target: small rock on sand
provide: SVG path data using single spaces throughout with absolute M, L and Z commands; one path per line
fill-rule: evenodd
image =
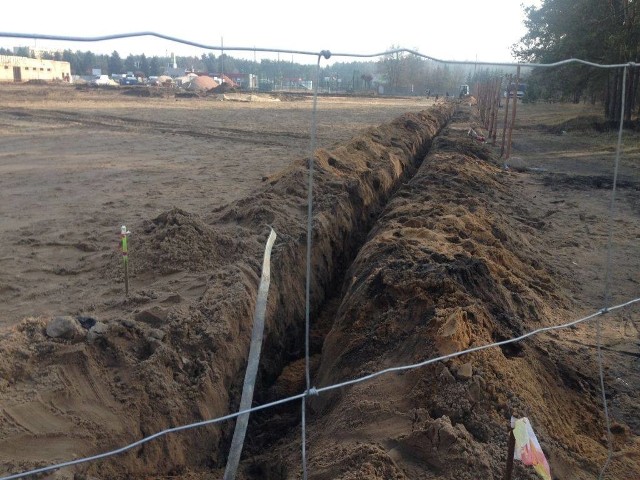
M 103 337 L 107 334 L 109 328 L 107 324 L 98 321 L 89 331 L 86 336 L 87 342 L 92 343 L 97 339 Z
M 151 328 L 147 334 L 147 337 L 150 338 L 162 341 L 163 340 L 165 336 L 165 332 L 159 329 Z
M 168 311 L 162 308 L 156 306 L 146 310 L 144 310 L 135 315 L 135 321 L 143 322 L 154 327 L 158 327 L 166 323 L 168 318 Z
M 75 318 L 71 316 L 57 316 L 48 322 L 46 329 L 46 333 L 48 337 L 67 339 L 71 340 L 82 336 L 83 334 L 81 326 Z
M 457 378 L 467 380 L 471 378 L 473 374 L 473 370 L 471 362 L 469 362 L 460 366 L 457 371 Z

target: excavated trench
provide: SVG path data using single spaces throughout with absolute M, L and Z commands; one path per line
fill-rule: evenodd
M 203 293 L 194 301 L 142 292 L 129 299 L 122 320 L 108 324 L 108 333 L 86 343 L 83 337 L 53 339 L 46 336 L 44 319 L 29 319 L 4 339 L 7 360 L 0 365 L 2 375 L 12 379 L 12 389 L 0 391 L 4 404 L 10 407 L 13 393 L 38 391 L 39 423 L 47 428 L 24 430 L 11 420 L 0 426 L 0 471 L 13 472 L 29 468 L 31 460 L 20 457 L 20 445 L 33 445 L 55 436 L 55 444 L 42 451 L 38 466 L 119 447 L 164 429 L 224 415 L 237 409 L 247 358 L 264 245 L 271 226 L 279 234 L 270 258 L 272 276 L 266 315 L 265 336 L 256 401 L 301 391 L 303 375 L 292 375 L 288 385 L 276 382 L 287 364 L 302 356 L 304 341 L 307 203 L 307 162 L 301 158 L 285 170 L 264 179 L 263 187 L 250 196 L 218 209 L 203 217 L 175 208 L 139 225 L 133 274 L 142 277 L 206 278 L 205 283 L 192 286 Z M 390 123 L 366 130 L 346 143 L 329 150 L 317 150 L 315 160 L 311 307 L 316 326 L 312 347 L 316 364 L 332 318 L 318 313 L 339 293 L 345 272 L 391 195 L 414 174 L 436 135 L 452 117 L 454 104 L 441 104 L 425 111 L 403 115 Z M 109 478 L 208 471 L 224 467 L 234 422 L 227 422 L 156 439 L 111 460 L 74 467 L 79 474 Z M 104 275 L 118 280 L 120 271 L 105 264 Z
M 345 294 L 346 277 L 352 264 L 389 202 L 397 192 L 410 183 L 431 148 L 434 140 L 438 139 L 441 146 L 446 142 L 437 136 L 452 119 L 469 118 L 468 111 L 463 113 L 458 105 L 457 112 L 448 105 L 445 123 L 438 122 L 434 136 L 428 128 L 428 139 L 409 156 L 410 163 L 403 170 L 397 180 L 388 187 L 381 189 L 381 181 L 374 175 L 372 179 L 374 202 L 365 193 L 366 201 L 351 187 L 347 187 L 349 201 L 361 217 L 346 236 L 351 237 L 339 246 L 331 241 L 331 252 L 335 257 L 332 270 L 327 268 L 330 278 L 326 285 L 322 285 L 324 295 L 312 303 L 310 341 L 310 361 L 311 377 L 315 378 L 321 366 L 322 349 L 326 338 L 332 328 Z M 263 404 L 300 393 L 305 390 L 304 317 L 296 320 L 284 336 L 271 332 L 265 337 L 259 375 L 254 397 L 254 404 Z M 300 420 L 300 406 L 296 401 L 273 409 L 257 412 L 252 415 L 243 453 L 244 457 L 260 458 L 263 452 L 272 448 L 274 444 L 298 428 Z M 273 465 L 256 460 L 250 463 L 245 472 L 246 478 L 286 478 L 280 474 L 284 468 L 278 461 Z M 416 125 L 402 117 L 393 124 L 403 124 L 407 132 L 401 132 L 391 139 L 391 147 L 399 147 L 401 140 Z M 343 155 L 331 153 L 326 163 L 334 167 L 338 164 L 337 155 L 342 164 L 349 164 L 351 151 L 348 145 Z M 468 144 L 464 147 L 488 159 L 487 149 Z M 232 404 L 239 403 L 241 385 L 239 381 L 232 389 L 234 398 Z M 365 138 L 352 141 L 359 150 L 369 140 Z M 379 131 L 388 127 L 384 126 L 371 131 L 372 138 L 381 139 Z M 220 452 L 224 456 L 230 437 L 222 441 Z M 280 271 L 274 260 L 272 264 L 277 271 L 272 274 L 279 277 Z M 371 161 L 366 161 L 367 168 L 371 168 Z M 322 257 L 325 264 L 327 258 L 323 253 Z
M 212 272 L 206 291 L 190 315 L 172 329 L 171 338 L 180 356 L 190 356 L 202 346 L 193 335 L 184 336 L 184 330 L 198 330 L 198 338 L 209 337 L 205 351 L 188 363 L 215 367 L 198 373 L 216 394 L 222 414 L 238 409 L 249 339 L 263 243 L 270 225 L 278 234 L 271 261 L 271 283 L 265 328 L 265 335 L 254 401 L 260 404 L 305 390 L 303 362 L 295 362 L 304 355 L 304 301 L 306 241 L 307 164 L 301 159 L 285 171 L 264 179 L 264 187 L 253 195 L 219 209 L 203 220 L 181 211 L 171 211 L 150 222 L 146 231 L 148 238 L 139 249 L 146 252 L 148 269 L 163 269 L 166 265 L 187 264 L 193 271 L 203 267 Z M 454 104 L 442 104 L 427 111 L 405 114 L 388 124 L 367 130 L 350 141 L 331 150 L 319 150 L 315 157 L 311 316 L 314 320 L 311 343 L 312 365 L 317 368 L 323 341 L 333 319 L 328 305 L 336 305 L 346 271 L 386 203 L 395 191 L 415 173 L 436 135 L 449 122 L 454 110 Z M 254 416 L 244 452 L 251 455 L 296 423 L 298 416 L 286 407 L 277 411 Z M 218 445 L 212 457 L 197 460 L 193 466 L 224 466 L 232 433 L 233 421 L 212 432 L 211 442 Z M 184 249 L 192 252 L 182 258 Z
M 508 174 L 492 161 L 489 150 L 467 138 L 468 127 L 477 125 L 468 105 L 460 106 L 449 126 L 436 138 L 426 157 L 418 159 L 418 170 L 390 195 L 371 223 L 363 222 L 366 239 L 363 244 L 354 239 L 341 267 L 334 269 L 333 285 L 325 288 L 326 302 L 318 301 L 314 310 L 313 386 L 322 387 L 394 366 L 405 365 L 471 347 L 515 337 L 570 313 L 571 302 L 541 259 L 533 220 L 519 214 L 522 209 Z M 506 433 L 511 416 L 528 416 L 535 425 L 544 449 L 562 478 L 589 478 L 596 474 L 607 450 L 600 439 L 604 427 L 593 378 L 586 390 L 564 382 L 579 374 L 564 360 L 571 354 L 558 344 L 552 353 L 543 338 L 534 337 L 526 342 L 502 346 L 397 375 L 388 375 L 311 399 L 307 428 L 310 478 L 318 480 L 347 479 L 502 479 L 507 445 Z M 293 479 L 300 474 L 299 404 L 254 414 L 242 479 Z M 259 404 L 304 391 L 304 361 L 293 359 L 274 382 L 264 375 Z M 634 460 L 618 460 L 611 472 L 623 479 L 638 468 Z M 518 464 L 516 478 L 533 478 L 533 473 Z M 270 358 L 285 363 L 287 359 L 270 345 Z M 626 431 L 621 427 L 616 430 L 623 437 Z
M 429 149 L 421 149 L 396 186 L 378 192 L 380 182 L 370 182 L 379 194 L 374 205 L 364 201 L 349 188 L 348 206 L 363 215 L 342 243 L 330 242 L 330 250 L 318 256 L 327 265 L 327 255 L 334 255 L 333 267 L 326 267 L 328 282 L 321 286 L 322 296 L 312 303 L 311 358 L 312 377 L 318 386 L 340 381 L 393 364 L 412 363 L 422 351 L 410 337 L 422 338 L 430 356 L 470 346 L 474 338 L 498 341 L 523 333 L 522 318 L 534 307 L 538 308 L 535 318 L 543 317 L 544 301 L 520 285 L 539 275 L 543 277 L 543 293 L 551 289 L 551 282 L 540 271 L 523 269 L 522 263 L 530 260 L 518 256 L 525 242 L 502 231 L 505 217 L 485 218 L 486 205 L 506 196 L 508 189 L 494 178 L 500 171 L 490 163 L 490 150 L 468 139 L 465 132 L 473 122 L 470 105 L 459 105 L 446 135 L 433 137 L 428 141 Z M 296 402 L 253 414 L 244 452 L 246 458 L 244 476 L 248 479 L 284 479 L 298 468 L 299 457 L 288 457 L 277 445 L 298 445 L 300 405 Z M 260 381 L 254 398 L 258 405 L 303 392 L 305 388 L 303 322 L 300 318 L 283 337 L 279 331 L 266 336 Z M 484 444 L 498 429 L 479 418 L 473 418 L 468 412 L 453 414 L 451 404 L 456 396 L 433 402 L 429 414 L 434 418 L 447 417 L 454 424 L 460 423 Z M 465 253 L 477 233 L 489 245 L 497 247 L 489 254 L 517 267 L 519 287 L 503 286 L 491 271 L 496 268 L 481 249 Z M 336 413 L 358 401 L 333 393 L 311 402 L 314 424 L 324 429 L 323 417 L 336 417 L 336 424 L 348 424 Z M 372 463 L 389 464 L 379 478 L 402 478 L 402 468 L 373 448 L 371 455 L 358 451 L 355 456 L 365 463 L 370 456 Z M 479 169 L 477 181 L 448 163 L 452 155 Z M 506 358 L 523 357 L 522 346 L 505 345 L 500 352 Z M 494 458 L 482 452 L 481 470 L 497 469 Z M 481 452 L 460 431 L 452 435 L 471 450 Z M 334 464 L 334 468 L 319 468 L 326 478 L 338 478 L 340 468 Z M 436 206 L 440 201 L 461 204 L 451 214 Z M 447 250 L 447 242 L 464 245 L 451 259 Z M 282 266 L 275 259 L 272 264 L 280 280 L 291 277 L 282 274 Z M 430 233 L 440 240 L 432 244 L 418 245 L 423 236 L 429 237 Z M 446 224 L 446 233 L 438 234 L 438 218 Z M 524 297 L 520 305 L 513 305 L 512 294 Z M 326 163 L 332 166 L 339 164 L 333 152 Z M 228 438 L 224 438 L 219 452 L 223 455 L 227 450 Z M 430 330 L 435 325 L 446 332 L 434 334 Z M 406 351 L 394 354 L 395 345 Z M 348 157 L 341 157 L 341 163 L 350 164 Z M 452 217 L 463 217 L 459 222 L 451 222 Z M 239 397 L 239 385 L 233 392 Z M 345 434 L 335 431 L 336 438 Z M 264 454 L 276 450 L 276 455 Z
M 402 184 L 411 180 L 437 134 L 449 121 L 454 111 L 453 105 L 449 104 L 415 114 L 407 114 L 386 125 L 371 129 L 347 143 L 330 151 L 319 151 L 316 158 L 312 284 L 310 349 L 312 374 L 317 370 L 324 340 L 332 325 L 347 270 L 388 201 Z M 270 295 L 278 298 L 275 312 L 268 318 L 254 403 L 262 404 L 304 391 L 304 302 L 305 248 L 306 232 L 301 231 L 306 205 L 306 165 L 299 163 L 290 170 L 266 179 L 267 189 L 250 202 L 246 199 L 222 209 L 212 223 L 233 221 L 244 228 L 258 220 L 272 225 L 285 240 L 276 246 L 272 259 L 272 289 Z M 256 454 L 284 434 L 299 421 L 299 406 L 290 404 L 278 409 L 253 414 L 244 451 L 245 456 Z M 230 409 L 240 402 L 241 377 L 230 388 Z M 224 464 L 231 430 L 227 429 L 221 440 L 219 461 Z M 264 472 L 253 464 L 255 478 L 263 478 Z M 290 222 L 291 216 L 298 216 L 298 221 Z M 287 223 L 279 223 L 286 213 Z M 290 224 L 296 224 L 296 229 L 292 233 Z

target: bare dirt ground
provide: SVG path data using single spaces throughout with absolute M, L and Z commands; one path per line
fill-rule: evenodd
M 8 473 L 112 449 L 167 427 L 221 415 L 237 408 L 263 244 L 270 225 L 280 233 L 272 261 L 274 273 L 257 404 L 303 391 L 302 338 L 306 190 L 304 156 L 308 153 L 311 101 L 221 102 L 211 99 L 133 98 L 114 91 L 8 85 L 0 87 L 0 219 L 0 240 L 6 248 L 0 259 L 0 473 Z M 417 362 L 444 352 L 499 340 L 595 312 L 604 306 L 609 228 L 614 228 L 610 305 L 639 296 L 640 183 L 638 134 L 626 133 L 615 216 L 608 210 L 616 133 L 598 133 L 581 121 L 563 122 L 599 112 L 588 106 L 521 106 L 509 168 L 496 159 L 493 149 L 472 144 L 466 137 L 468 126 L 481 129 L 470 105 L 462 105 L 422 163 L 432 138 L 452 115 L 452 105 L 414 114 L 431 106 L 427 99 L 320 99 L 317 197 L 314 238 L 312 361 L 314 384 L 321 386 L 394 365 Z M 558 479 L 593 478 L 606 456 L 605 428 L 597 374 L 594 322 L 532 339 L 510 348 L 496 349 L 335 392 L 311 401 L 309 436 L 310 478 L 479 478 L 500 478 L 506 454 L 506 426 L 511 415 L 529 415 Z M 639 477 L 640 337 L 637 306 L 602 317 L 606 389 L 612 418 L 614 454 L 608 479 Z M 110 461 L 77 467 L 76 474 L 100 478 L 220 478 L 233 426 L 227 424 L 160 439 Z M 298 402 L 295 406 L 253 416 L 241 474 L 245 478 L 300 478 Z M 91 317 L 107 327 L 89 339 L 81 326 L 62 339 L 48 338 L 44 328 L 54 315 Z M 119 225 L 131 228 L 132 295 L 124 299 L 118 245 Z M 73 478 L 74 470 L 56 471 L 55 478 Z
M 292 160 L 309 154 L 312 100 L 272 102 L 222 102 L 213 97 L 201 99 L 142 98 L 126 96 L 116 90 L 57 88 L 5 85 L 0 91 L 2 106 L 0 129 L 3 140 L 0 165 L 0 241 L 10 247 L 1 255 L 0 292 L 0 325 L 10 325 L 27 316 L 90 313 L 114 319 L 119 312 L 105 312 L 105 305 L 121 297 L 122 284 L 104 280 L 101 270 L 117 248 L 120 225 L 125 224 L 133 231 L 131 260 L 133 271 L 132 285 L 139 291 L 153 283 L 154 279 L 136 277 L 135 236 L 142 222 L 174 207 L 203 216 L 217 207 L 251 194 L 261 183 L 263 177 L 287 167 Z M 363 128 L 389 121 L 403 112 L 427 107 L 428 100 L 355 100 L 322 98 L 318 124 L 318 147 L 328 146 L 347 139 Z M 202 292 L 191 285 L 192 293 L 179 292 L 190 297 Z

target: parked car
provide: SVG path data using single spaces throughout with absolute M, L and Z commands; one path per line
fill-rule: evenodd
M 514 93 L 518 99 L 522 99 L 526 92 L 527 85 L 522 83 L 518 84 L 517 89 L 515 83 L 511 83 L 503 93 L 504 99 L 508 95 L 512 98 L 514 98 Z
M 111 79 L 110 79 L 108 75 L 97 75 L 99 76 L 94 76 L 94 78 L 90 81 L 91 85 L 99 86 L 102 85 L 111 85 L 113 84 Z
M 122 78 L 120 80 L 120 85 L 136 85 L 140 83 L 136 77 L 132 77 L 129 76 Z

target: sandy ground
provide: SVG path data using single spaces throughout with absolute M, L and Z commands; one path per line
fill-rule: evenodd
M 122 295 L 123 284 L 104 281 L 101 274 L 106 258 L 118 248 L 120 225 L 126 225 L 133 233 L 131 240 L 132 288 L 143 290 L 153 284 L 154 278 L 136 278 L 136 234 L 142 223 L 175 206 L 199 215 L 249 194 L 260 185 L 263 177 L 278 171 L 309 152 L 312 102 L 308 98 L 303 101 L 251 102 L 216 101 L 216 96 L 204 99 L 147 98 L 129 97 L 116 91 L 5 85 L 0 91 L 1 104 L 0 133 L 4 141 L 0 153 L 0 242 L 7 247 L 0 257 L 0 325 L 9 326 L 27 316 L 89 313 L 110 319 L 119 314 L 108 306 Z M 327 146 L 347 139 L 363 128 L 385 122 L 406 111 L 423 108 L 430 103 L 426 100 L 361 100 L 321 99 L 318 116 L 318 147 Z
M 172 425 L 232 411 L 240 394 L 235 376 L 242 371 L 263 240 L 269 224 L 283 233 L 272 260 L 283 267 L 275 274 L 257 403 L 301 391 L 300 342 L 306 190 L 302 158 L 309 150 L 310 101 L 222 102 L 213 99 L 131 98 L 114 91 L 62 89 L 13 85 L 0 88 L 3 145 L 0 151 L 0 240 L 6 248 L 0 260 L 0 343 L 5 351 L 0 368 L 0 474 L 110 449 Z M 512 336 L 539 326 L 575 319 L 602 308 L 607 283 L 612 304 L 640 296 L 638 134 L 626 134 L 615 215 L 609 209 L 615 133 L 598 134 L 561 121 L 594 113 L 588 106 L 522 106 L 509 168 L 464 137 L 467 127 L 481 128 L 467 105 L 418 170 L 423 145 L 446 114 L 407 116 L 390 126 L 400 114 L 429 108 L 426 99 L 322 99 L 319 104 L 319 161 L 314 290 L 313 377 L 319 386 L 396 364 L 429 358 L 440 352 Z M 556 479 L 593 478 L 606 453 L 596 360 L 594 323 L 547 335 L 514 349 L 499 349 L 464 360 L 370 383 L 312 402 L 309 451 L 313 478 L 478 478 L 500 478 L 505 448 L 504 423 L 511 414 L 528 415 L 537 426 Z M 610 479 L 639 476 L 637 411 L 640 404 L 638 306 L 603 317 L 605 380 L 613 422 L 614 458 Z M 160 441 L 113 461 L 79 470 L 98 478 L 220 475 L 231 430 L 227 426 Z M 243 470 L 245 478 L 299 478 L 298 409 L 283 409 L 275 416 L 257 415 L 252 423 Z M 109 326 L 109 336 L 88 343 L 80 330 L 66 340 L 47 338 L 43 329 L 53 315 L 89 316 Z M 131 230 L 131 296 L 124 299 L 117 230 L 124 222 Z M 612 279 L 605 278 L 610 228 L 613 232 Z M 368 133 L 363 128 L 387 124 Z

